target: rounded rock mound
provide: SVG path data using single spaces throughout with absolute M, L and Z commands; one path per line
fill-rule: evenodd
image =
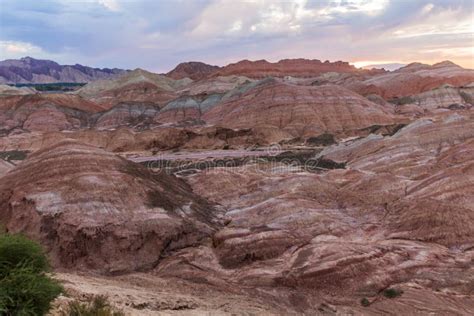
M 276 127 L 289 132 L 295 136 L 315 136 L 326 132 L 337 134 L 349 134 L 354 131 L 376 125 L 388 125 L 396 122 L 390 108 L 376 104 L 357 94 L 344 88 L 335 85 L 311 86 L 294 85 L 275 79 L 267 78 L 238 97 L 230 98 L 204 114 L 203 118 L 206 122 L 233 128 L 249 128 L 257 126 L 268 127 Z
M 109 273 L 130 271 L 152 268 L 167 253 L 191 245 L 198 244 L 212 234 L 217 224 L 213 207 L 205 200 L 194 194 L 189 186 L 178 178 L 164 173 L 154 174 L 145 167 L 126 160 L 98 148 L 67 140 L 36 152 L 0 179 L 0 223 L 11 233 L 23 233 L 41 242 L 49 252 L 56 266 L 81 269 L 86 268 Z

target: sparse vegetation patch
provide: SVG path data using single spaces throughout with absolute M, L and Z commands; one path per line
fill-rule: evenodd
M 388 288 L 383 291 L 383 295 L 388 298 L 394 298 L 399 296 L 404 293 L 403 292 L 402 290 L 394 288 Z
M 50 310 L 51 303 L 62 291 L 61 285 L 50 277 L 47 273 L 49 266 L 47 259 L 40 246 L 36 243 L 23 236 L 17 235 L 2 234 L 0 237 L 0 315 L 10 316 L 17 315 L 43 315 Z
M 111 306 L 106 296 L 98 295 L 93 298 L 90 302 L 83 303 L 78 301 L 74 301 L 69 303 L 66 311 L 61 313 L 64 316 L 119 316 L 126 315 L 121 311 L 117 310 Z

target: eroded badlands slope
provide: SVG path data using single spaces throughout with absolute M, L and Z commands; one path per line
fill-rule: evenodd
M 471 315 L 474 310 L 474 128 L 472 71 L 445 62 L 433 66 L 413 64 L 395 72 L 356 72 L 346 64 L 294 61 L 276 63 L 246 62 L 214 70 L 203 64 L 185 64 L 169 77 L 191 76 L 196 80 L 176 79 L 137 70 L 113 80 L 92 82 L 73 94 L 39 94 L 32 90 L 0 88 L 0 225 L 12 232 L 22 232 L 43 243 L 70 295 L 79 298 L 105 293 L 114 304 L 135 315 L 164 313 L 345 314 L 422 314 Z M 235 75 L 225 76 L 219 71 L 230 71 Z M 265 78 L 271 71 L 276 78 Z M 162 169 L 169 162 L 173 168 Z
M 143 276 L 133 273 L 115 280 L 69 277 L 74 281 L 69 286 L 77 291 L 91 286 L 112 296 L 134 305 L 143 302 L 143 308 L 151 312 L 182 305 L 191 311 L 214 310 L 227 300 L 229 313 L 240 309 L 282 313 L 347 312 L 380 313 L 395 310 L 401 313 L 423 312 L 427 309 L 462 314 L 473 310 L 474 209 L 472 185 L 474 178 L 472 113 L 463 112 L 417 120 L 391 136 L 371 136 L 327 147 L 312 159 L 324 158 L 345 163 L 345 168 L 310 172 L 297 165 L 261 161 L 234 168 L 213 168 L 196 173 L 181 180 L 162 172 L 158 174 L 101 150 L 74 142 L 64 142 L 35 153 L 3 177 L 0 186 L 0 200 L 3 224 L 11 231 L 20 231 L 40 240 L 47 247 L 57 266 L 73 270 L 111 272 L 147 271 L 150 280 L 136 287 L 126 299 L 117 293 L 127 290 Z M 149 294 L 150 289 L 164 282 L 180 282 L 159 297 Z M 400 297 L 393 299 L 384 298 L 383 291 L 388 288 L 404 290 Z M 187 304 L 173 302 L 170 296 L 173 292 L 183 296 Z M 214 293 L 210 302 L 204 303 L 202 293 Z M 371 303 L 367 308 L 359 304 L 364 297 Z M 252 303 L 253 307 L 237 302 L 239 298 Z
M 457 87 L 467 85 L 474 81 L 474 70 L 465 69 L 449 61 L 445 61 L 430 66 L 425 64 L 417 63 L 410 64 L 395 71 L 376 75 L 361 82 L 354 82 L 347 85 L 353 89 L 365 95 L 372 93 L 377 94 L 387 99 L 400 98 L 428 91 L 439 87 L 446 83 Z
M 357 94 L 338 86 L 301 86 L 269 79 L 260 83 L 254 88 L 243 94 L 238 98 L 232 99 L 217 106 L 204 114 L 203 119 L 208 122 L 236 128 L 249 128 L 255 126 L 271 126 L 287 131 L 296 136 L 318 135 L 325 132 L 337 134 L 341 134 L 375 125 L 389 125 L 395 122 L 390 112 L 390 108 L 381 106 L 371 102 Z
M 105 272 L 121 272 L 150 268 L 157 264 L 166 251 L 195 244 L 210 236 L 217 225 L 216 212 L 205 200 L 193 194 L 187 184 L 171 175 L 153 175 L 145 168 L 99 149 L 70 141 L 65 141 L 36 152 L 16 168 L 4 176 L 0 184 L 0 213 L 2 223 L 9 232 L 22 232 L 41 241 L 48 249 L 57 266 L 98 270 Z

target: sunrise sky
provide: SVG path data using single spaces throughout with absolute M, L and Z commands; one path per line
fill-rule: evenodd
M 243 59 L 276 61 L 285 58 L 313 58 L 323 60 L 342 60 L 351 62 L 359 67 L 371 64 L 406 63 L 417 61 L 429 64 L 448 59 L 467 68 L 474 68 L 474 1 L 449 0 L 433 1 L 400 0 L 394 1 L 383 0 L 251 1 L 193 0 L 187 1 L 119 0 L 0 0 L 0 59 L 28 57 L 51 59 L 63 64 L 81 64 L 98 67 L 143 68 L 154 71 L 167 71 L 182 61 L 201 61 L 213 64 L 222 65 Z

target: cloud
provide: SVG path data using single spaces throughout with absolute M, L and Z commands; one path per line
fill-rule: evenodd
M 0 41 L 0 51 L 3 58 L 15 58 L 19 56 L 36 55 L 43 55 L 44 53 L 40 47 L 32 45 L 31 43 L 12 41 Z
M 196 60 L 217 64 L 232 62 L 245 58 L 274 60 L 298 57 L 338 60 L 358 61 L 395 60 L 405 62 L 413 61 L 436 62 L 435 58 L 448 58 L 473 68 L 474 62 L 469 56 L 469 49 L 473 47 L 473 2 L 460 0 L 404 1 L 372 0 L 313 0 L 276 1 L 258 0 L 246 1 L 214 0 L 139 1 L 119 0 L 82 0 L 78 1 L 54 0 L 34 1 L 1 0 L 0 5 L 0 42 L 28 43 L 42 56 L 59 58 L 69 63 L 80 63 L 96 66 L 121 67 L 132 68 L 141 67 L 156 71 L 167 71 L 181 61 Z M 21 51 L 16 55 L 10 51 L 8 56 L 22 57 Z M 7 51 L 1 50 L 3 59 Z
M 117 0 L 98 0 L 98 3 L 102 5 L 111 11 L 117 12 L 121 9 L 119 4 Z

